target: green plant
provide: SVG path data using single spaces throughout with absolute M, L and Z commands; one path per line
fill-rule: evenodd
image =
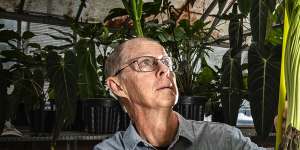
M 70 125 L 74 121 L 76 113 L 77 96 L 76 91 L 76 82 L 78 78 L 77 64 L 75 54 L 69 50 L 64 52 L 64 56 L 63 58 L 54 51 L 49 51 L 47 58 L 47 74 L 50 80 L 50 83 L 55 92 L 56 112 L 56 118 L 54 127 L 53 132 L 53 140 L 52 145 L 54 148 L 56 144 L 56 140 L 59 135 L 61 128 L 65 125 Z
M 177 80 L 179 91 L 181 95 L 201 95 L 205 93 L 205 92 L 199 90 L 200 87 L 205 87 L 203 85 L 205 81 L 201 82 L 202 77 L 201 72 L 204 70 L 203 74 L 207 73 L 206 71 L 210 70 L 212 72 L 211 68 L 206 64 L 205 56 L 207 56 L 209 51 L 211 51 L 210 44 L 207 40 L 210 36 L 209 31 L 214 27 L 209 27 L 209 22 L 204 22 L 201 18 L 192 23 L 190 19 L 179 19 L 181 15 L 174 15 L 174 12 L 178 11 L 168 1 L 164 1 L 162 6 L 160 10 L 155 7 L 153 9 L 155 10 L 153 15 L 162 14 L 167 14 L 168 20 L 159 24 L 159 20 L 155 18 L 144 23 L 144 36 L 150 37 L 159 41 L 166 49 L 169 54 L 173 57 L 174 61 L 178 64 L 178 68 L 176 72 Z M 187 6 L 192 2 L 187 2 Z
M 178 63 L 178 69 L 176 70 L 177 80 L 179 91 L 181 95 L 196 95 L 196 90 L 198 85 L 195 83 L 200 83 L 196 81 L 200 77 L 201 67 L 201 60 L 204 68 L 204 64 L 206 64 L 205 57 L 210 49 L 209 44 L 202 40 L 207 36 L 206 34 L 209 28 L 206 28 L 207 23 L 202 22 L 199 20 L 195 22 L 192 26 L 188 20 L 181 20 L 178 26 L 169 25 L 168 28 L 159 28 L 158 32 L 151 36 L 159 40 L 166 49 L 168 53 L 172 56 L 175 62 Z
M 251 103 L 251 108 L 257 132 L 259 136 L 266 137 L 272 128 L 271 120 L 277 111 L 273 111 L 277 103 L 277 97 L 271 93 L 276 93 L 279 76 L 280 54 L 280 50 L 282 31 L 280 24 L 281 20 L 280 6 L 275 8 L 276 2 L 265 0 L 239 0 L 237 5 L 234 6 L 234 1 L 225 7 L 228 1 L 213 0 L 205 12 L 197 21 L 191 21 L 189 7 L 193 5 L 193 1 L 187 1 L 182 8 L 177 9 L 168 1 L 155 0 L 150 7 L 145 8 L 146 2 L 143 6 L 143 14 L 141 20 L 141 24 L 144 36 L 158 40 L 178 63 L 179 67 L 177 74 L 178 84 L 181 95 L 210 95 L 209 92 L 200 93 L 199 88 L 203 91 L 211 87 L 207 85 L 203 86 L 199 77 L 203 71 L 208 70 L 205 66 L 205 55 L 211 50 L 210 45 L 217 43 L 221 39 L 214 39 L 211 35 L 220 20 L 230 20 L 229 36 L 230 44 L 230 50 L 224 55 L 221 74 L 222 74 L 222 88 L 218 90 L 222 95 L 222 101 L 228 123 L 235 125 L 240 104 L 243 98 L 247 98 Z M 251 34 L 253 38 L 253 42 L 250 47 L 242 44 L 247 33 L 243 34 L 244 24 L 243 19 L 247 17 L 250 12 L 250 16 Z M 248 77 L 242 76 L 241 55 L 243 50 L 249 49 L 248 56 L 249 63 L 246 65 L 249 71 Z M 215 6 L 220 7 L 218 11 L 212 23 L 205 21 Z M 110 12 L 109 19 L 119 16 L 126 10 L 118 9 Z M 157 18 L 161 15 L 165 15 L 167 19 L 163 21 Z M 227 14 L 227 13 L 233 5 L 234 12 Z M 183 12 L 187 12 L 187 18 L 182 17 Z M 240 10 L 241 14 L 237 14 L 237 6 Z M 245 79 L 249 80 L 245 85 Z M 145 11 L 150 9 L 154 11 Z M 149 16 L 155 16 L 150 18 Z
M 0 30 L 0 42 L 6 44 L 7 49 L 1 50 L 0 54 L 1 66 L 1 100 L 3 113 L 1 113 L 1 124 L 10 117 L 12 120 L 16 109 L 20 103 L 24 103 L 27 120 L 30 124 L 29 113 L 32 110 L 38 110 L 43 109 L 45 95 L 43 91 L 43 87 L 45 78 L 45 71 L 42 67 L 45 65 L 43 60 L 44 54 L 41 49 L 39 44 L 30 42 L 30 39 L 35 36 L 32 32 L 26 31 L 21 35 L 14 31 L 10 30 Z M 11 94 L 7 94 L 7 88 L 12 86 L 13 90 Z M 28 50 L 34 50 L 34 53 L 29 53 Z
M 132 18 L 134 25 L 134 29 L 137 36 L 142 37 L 143 37 L 143 33 L 141 23 L 143 7 L 143 0 L 122 0 L 123 4 L 131 18 Z
M 50 49 L 60 49 L 64 51 L 68 49 L 73 49 L 76 53 L 76 58 L 79 69 L 79 78 L 77 82 L 78 84 L 79 95 L 83 98 L 94 97 L 99 94 L 99 90 L 101 85 L 99 79 L 97 72 L 96 57 L 96 43 L 95 38 L 101 34 L 101 24 L 80 24 L 75 22 L 69 18 L 71 30 L 76 34 L 73 34 L 52 28 L 61 34 L 63 36 L 57 36 L 46 34 L 54 39 L 58 40 L 62 40 L 67 42 L 67 44 L 58 47 L 46 46 Z
M 221 75 L 221 81 L 222 85 L 221 98 L 224 116 L 225 123 L 232 125 L 236 125 L 237 118 L 240 106 L 241 105 L 244 91 L 243 86 L 243 78 L 242 71 L 241 58 L 243 47 L 243 15 L 238 14 L 238 5 L 236 2 L 233 7 L 232 12 L 228 15 L 221 16 L 229 20 L 230 20 L 229 27 L 229 35 L 230 49 L 224 54 L 222 62 Z
M 94 98 L 98 96 L 107 97 L 109 96 L 108 92 L 105 88 L 104 73 L 104 65 L 106 58 L 110 52 L 111 46 L 118 42 L 118 40 L 122 39 L 123 30 L 120 31 L 110 32 L 109 28 L 100 23 L 93 23 L 95 24 L 87 23 L 79 23 L 69 17 L 70 26 L 74 34 L 67 33 L 61 30 L 53 29 L 62 34 L 62 36 L 58 36 L 48 35 L 53 38 L 57 40 L 64 40 L 68 44 L 57 47 L 52 48 L 59 49 L 73 49 L 75 53 L 76 57 L 76 61 L 78 65 L 79 77 L 77 82 L 78 86 L 79 94 L 81 98 Z
M 299 21 L 300 17 L 300 1 L 298 0 L 293 1 L 289 0 L 286 3 L 285 7 L 287 15 L 289 21 L 287 22 L 289 26 L 288 31 L 286 42 L 286 48 L 284 54 L 284 66 L 285 70 L 284 74 L 286 87 L 286 91 L 288 103 L 287 118 L 286 125 L 286 129 L 282 143 L 282 149 L 287 150 L 291 149 L 296 150 L 300 150 L 300 123 L 299 119 L 300 113 L 299 109 L 300 103 L 299 88 L 300 90 L 299 78 L 300 74 L 299 70 L 300 66 L 299 64 L 300 60 L 299 53 L 300 53 L 299 49 L 300 27 Z
M 273 93 L 278 93 L 279 89 L 280 61 L 281 57 L 281 53 L 282 27 L 273 27 L 273 24 L 280 24 L 282 20 L 277 18 L 277 16 L 280 16 L 282 12 L 278 10 L 278 6 L 275 10 L 276 2 L 274 1 L 260 0 L 256 0 L 252 2 L 252 7 L 250 11 L 250 20 L 252 39 L 252 43 L 249 50 L 248 55 L 248 86 L 249 99 L 251 107 L 251 113 L 253 117 L 255 128 L 259 138 L 265 139 L 269 134 L 273 126 L 272 121 L 276 114 L 276 108 L 278 101 L 278 94 Z M 275 35 L 272 33 L 276 33 Z
M 279 96 L 278 109 L 278 120 L 276 124 L 278 126 L 276 127 L 280 127 L 282 125 L 283 121 L 283 115 L 285 107 L 286 99 L 286 90 L 285 79 L 285 75 L 284 70 L 285 72 L 284 66 L 286 65 L 281 65 L 280 78 Z M 281 64 L 284 64 L 285 60 L 285 52 L 287 40 L 289 26 L 288 21 L 287 11 L 285 7 L 284 12 L 284 26 L 282 50 L 282 55 Z M 276 140 L 275 149 L 278 150 L 279 148 L 279 146 L 282 140 L 282 128 L 278 128 L 276 128 Z

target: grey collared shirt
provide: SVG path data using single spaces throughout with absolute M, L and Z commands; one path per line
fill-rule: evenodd
M 170 150 L 262 150 L 265 148 L 259 148 L 256 144 L 251 142 L 249 138 L 243 136 L 240 130 L 234 127 L 225 124 L 209 122 L 202 121 L 186 120 L 182 116 L 178 114 L 179 123 L 179 127 L 176 135 L 174 140 L 167 149 Z M 139 136 L 131 122 L 126 131 L 118 132 L 110 138 L 105 140 L 94 147 L 94 150 L 156 150 L 153 146 Z

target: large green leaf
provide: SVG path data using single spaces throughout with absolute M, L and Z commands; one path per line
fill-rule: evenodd
M 11 40 L 18 40 L 20 39 L 20 35 L 16 32 L 12 30 L 1 30 L 0 33 L 0 42 L 7 42 Z
M 53 52 L 49 52 L 47 60 L 47 68 L 48 76 L 50 79 L 50 83 L 54 89 L 55 93 L 56 111 L 56 121 L 55 126 L 53 131 L 53 135 L 54 141 L 58 136 L 60 131 L 63 125 L 68 125 L 73 122 L 75 118 L 76 108 L 77 95 L 76 91 L 77 85 L 76 86 L 78 75 L 77 71 L 76 58 L 74 53 L 70 51 L 66 51 L 63 59 L 55 52 L 51 51 Z
M 221 74 L 222 87 L 221 98 L 224 115 L 224 121 L 229 124 L 235 126 L 236 124 L 238 113 L 239 108 L 242 101 L 242 97 L 241 90 L 243 86 L 242 68 L 241 65 L 241 53 L 240 53 L 233 55 L 232 51 L 234 51 L 231 49 L 227 51 L 223 57 L 222 66 L 222 76 Z
M 268 136 L 273 124 L 272 121 L 276 112 L 276 107 L 278 99 L 278 92 L 279 82 L 280 58 L 278 53 L 280 53 L 280 49 L 270 46 L 270 44 L 266 45 L 267 41 L 266 40 L 271 30 L 273 21 L 272 18 L 272 13 L 275 7 L 275 1 L 265 0 L 253 0 L 250 15 L 250 22 L 253 42 L 249 51 L 248 56 L 248 70 L 249 100 L 251 105 L 251 109 L 255 127 L 258 135 L 259 136 L 264 138 Z
M 80 95 L 83 98 L 95 97 L 97 94 L 97 87 L 99 83 L 98 78 L 96 66 L 95 54 L 94 52 L 95 50 L 93 46 L 88 40 L 82 39 L 75 45 L 75 49 L 77 54 L 77 60 L 79 67 L 79 79 L 78 83 Z
M 264 49 L 263 48 L 265 42 L 266 36 L 267 31 L 272 27 L 272 23 L 269 22 L 273 20 L 268 19 L 270 18 L 273 11 L 276 3 L 270 2 L 268 1 L 270 0 L 253 0 L 251 9 L 250 14 L 250 21 L 252 36 L 253 41 L 257 44 L 260 49 Z
M 279 87 L 280 72 L 280 68 L 281 50 L 280 46 L 275 47 L 271 45 L 264 46 L 264 49 L 259 49 L 254 43 L 250 48 L 248 55 L 248 75 L 249 95 L 249 99 L 251 107 L 251 111 L 255 126 L 258 136 L 267 137 L 273 126 L 273 119 L 276 113 L 277 108 Z
M 224 115 L 224 121 L 229 124 L 235 126 L 236 124 L 238 113 L 242 100 L 243 78 L 242 74 L 241 57 L 243 39 L 242 38 L 243 30 L 242 23 L 243 23 L 242 19 L 238 13 L 238 8 L 237 4 L 234 4 L 232 11 L 229 15 L 229 21 L 230 19 L 229 27 L 228 32 L 229 30 L 229 36 L 230 48 L 223 57 L 221 72 L 221 85 L 222 83 L 221 99 Z
M 44 96 L 43 91 L 43 85 L 44 79 L 41 71 L 39 70 L 34 70 L 33 74 L 31 70 L 34 68 L 27 68 L 24 66 L 20 67 L 16 67 L 12 72 L 10 72 L 12 76 L 11 80 L 14 87 L 12 94 L 9 95 L 8 101 L 6 107 L 10 107 L 7 110 L 10 118 L 11 116 L 15 114 L 16 108 L 18 108 L 19 104 L 24 104 L 25 111 L 27 118 L 26 118 L 29 124 L 30 122 L 28 115 L 29 117 L 29 111 L 33 110 L 34 109 L 44 108 L 44 105 L 40 105 L 43 100 Z

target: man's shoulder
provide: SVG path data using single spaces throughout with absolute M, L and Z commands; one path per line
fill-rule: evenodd
M 118 132 L 117 132 L 109 138 L 104 140 L 98 144 L 94 146 L 93 150 L 120 150 L 125 149 L 124 146 L 123 140 L 124 132 L 125 131 L 120 131 Z
M 210 130 L 211 133 L 211 130 L 218 129 L 220 132 L 220 128 L 221 129 L 225 131 L 235 131 L 237 128 L 224 123 L 215 122 L 203 121 L 187 120 L 187 122 L 188 122 L 196 129 L 203 130 L 201 129 L 206 130 Z
M 264 148 L 259 148 L 256 144 L 251 142 L 251 141 L 248 137 L 244 137 L 239 129 L 233 126 L 231 126 L 227 124 L 214 122 L 200 121 L 187 120 L 192 126 L 196 137 L 196 141 L 201 145 L 205 146 L 205 145 L 211 149 L 219 149 L 222 147 L 225 149 L 235 149 L 256 150 L 260 150 Z M 211 141 L 214 141 L 214 145 L 210 145 Z
M 205 121 L 201 121 L 187 120 L 192 126 L 193 129 L 196 136 L 202 136 L 215 137 L 226 138 L 234 136 L 237 134 L 239 134 L 240 130 L 237 128 L 224 123 L 212 122 Z

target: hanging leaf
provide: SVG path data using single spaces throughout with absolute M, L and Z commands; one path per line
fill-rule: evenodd
M 3 62 L 14 61 L 24 65 L 35 65 L 37 63 L 33 58 L 32 56 L 28 55 L 26 55 L 22 52 L 18 50 L 4 50 L 0 52 L 1 55 L 5 57 L 2 60 Z
M 241 46 L 242 48 L 243 38 L 243 19 L 238 17 L 239 16 L 237 8 L 237 4 L 234 4 L 232 12 L 233 13 L 229 14 L 233 16 L 230 18 L 229 27 L 229 36 L 230 48 L 232 48 L 233 52 L 232 51 L 233 55 L 237 54 L 240 50 Z M 234 52 L 237 50 L 238 52 Z
M 16 32 L 12 30 L 1 30 L 0 33 L 0 42 L 7 42 L 11 40 L 19 40 L 20 38 L 19 34 Z
M 69 37 L 73 39 L 74 40 L 76 40 L 76 36 L 69 32 L 62 31 L 62 30 L 50 27 L 48 28 L 54 30 L 67 37 Z
M 129 14 L 131 10 L 130 7 L 131 7 L 130 4 L 130 0 L 122 0 L 122 2 L 124 6 L 128 13 Z
M 215 71 L 209 66 L 208 65 L 206 66 L 202 66 L 202 70 L 201 71 L 197 77 L 196 81 L 202 84 L 206 84 L 206 85 L 212 82 L 213 78 L 214 80 L 216 76 L 217 75 Z
M 68 37 L 64 37 L 60 36 L 52 35 L 48 33 L 46 33 L 44 34 L 54 39 L 55 40 L 64 41 L 68 43 L 72 43 L 73 42 L 72 39 L 71 39 Z
M 27 46 L 30 47 L 38 49 L 42 49 L 41 48 L 40 44 L 36 43 L 28 43 Z
M 250 21 L 252 37 L 253 41 L 258 45 L 258 48 L 263 49 L 266 37 L 266 33 L 271 29 L 267 29 L 272 27 L 272 23 L 269 21 L 273 21 L 268 18 L 270 18 L 275 6 L 275 3 L 272 3 L 267 0 L 254 0 L 252 4 L 252 5 L 250 13 Z
M 104 22 L 105 22 L 114 18 L 126 15 L 128 15 L 127 10 L 123 8 L 115 8 L 110 10 L 108 15 L 105 17 Z
M 35 36 L 35 34 L 34 33 L 29 31 L 25 31 L 22 36 L 22 39 L 27 40 Z
M 275 117 L 278 100 L 278 94 L 279 87 L 280 71 L 280 67 L 281 53 L 280 46 L 275 47 L 271 45 L 264 46 L 264 49 L 260 49 L 254 44 L 252 44 L 248 53 L 248 71 L 249 99 L 251 107 L 251 111 L 254 122 L 255 128 L 258 136 L 263 137 L 267 137 L 273 126 L 273 118 Z
M 238 0 L 238 5 L 239 9 L 245 17 L 246 16 L 247 16 L 250 11 L 252 4 L 251 6 L 252 0 Z
M 9 115 L 10 114 L 9 111 L 10 111 L 9 107 L 9 103 L 10 101 L 8 99 L 7 89 L 10 85 L 12 80 L 11 79 L 12 75 L 11 74 L 8 70 L 4 69 L 3 68 L 2 64 L 0 64 L 0 98 L 1 96 L 0 103 L 0 130 L 2 130 L 4 122 L 10 118 Z
M 236 124 L 238 113 L 242 100 L 242 95 L 241 90 L 243 87 L 242 67 L 241 66 L 241 53 L 235 54 L 237 55 L 232 55 L 232 49 L 231 49 L 227 51 L 223 57 L 222 66 L 222 73 L 221 77 L 222 85 L 223 88 L 221 94 L 222 100 L 221 98 L 224 115 L 224 121 L 229 124 L 233 126 L 237 125 Z
M 195 32 L 199 32 L 200 30 L 204 30 L 210 22 L 209 21 L 205 22 L 203 22 L 203 21 L 199 19 L 200 20 L 195 21 L 192 26 L 192 29 L 191 29 L 193 33 Z
M 43 49 L 47 51 L 58 50 L 65 50 L 70 48 L 74 46 L 74 45 L 72 42 L 71 44 L 67 44 L 59 46 L 50 45 L 46 45 Z
M 149 15 L 157 15 L 160 11 L 161 6 L 162 4 L 162 0 L 155 0 L 152 2 L 148 2 L 144 3 L 143 8 L 143 10 L 146 16 Z
M 266 138 L 271 130 L 273 123 L 272 121 L 276 112 L 276 107 L 278 100 L 278 94 L 273 94 L 278 92 L 279 82 L 280 60 L 280 50 L 276 47 L 272 47 L 266 40 L 271 30 L 272 26 L 272 13 L 275 7 L 275 3 L 268 0 L 253 0 L 250 15 L 250 22 L 253 42 L 248 53 L 248 71 L 249 99 L 254 123 L 258 136 L 262 138 Z
M 80 94 L 81 97 L 84 98 L 96 97 L 97 88 L 97 84 L 99 84 L 97 73 L 96 64 L 96 62 L 93 62 L 95 58 L 91 52 L 94 50 L 92 49 L 87 50 L 90 46 L 89 41 L 84 39 L 82 39 L 75 45 L 75 49 L 77 54 L 77 62 L 79 62 L 79 80 L 78 82 Z
M 63 125 L 70 125 L 75 118 L 76 108 L 76 103 L 77 99 L 76 90 L 77 84 L 76 86 L 78 75 L 77 70 L 76 59 L 74 53 L 70 51 L 66 51 L 63 59 L 55 52 L 49 52 L 47 60 L 47 68 L 48 76 L 50 79 L 50 83 L 54 89 L 55 93 L 56 111 L 56 122 L 53 131 L 53 138 L 54 143 Z

